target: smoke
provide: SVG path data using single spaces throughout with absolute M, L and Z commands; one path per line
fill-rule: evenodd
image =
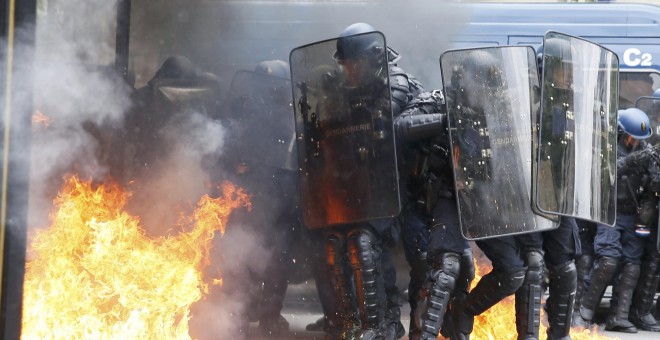
M 83 2 L 68 0 L 39 1 L 33 108 L 48 118 L 48 125 L 32 124 L 29 226 L 45 226 L 53 198 L 64 174 L 70 172 L 100 181 L 115 175 L 115 168 L 131 164 L 130 180 L 133 193 L 128 209 L 137 216 L 150 234 L 165 234 L 178 216 L 177 211 L 189 209 L 202 194 L 212 191 L 213 184 L 224 179 L 242 181 L 230 168 L 217 168 L 217 162 L 226 147 L 224 137 L 228 132 L 226 127 L 202 112 L 189 112 L 171 117 L 150 136 L 159 144 L 146 161 L 141 158 L 140 151 L 126 147 L 126 133 L 135 132 L 129 114 L 146 115 L 134 100 L 136 89 L 143 89 L 168 57 L 182 54 L 203 70 L 216 74 L 220 95 L 226 92 L 236 71 L 243 69 L 252 70 L 259 61 L 278 59 L 287 61 L 291 49 L 316 41 L 336 37 L 344 27 L 355 22 L 367 22 L 385 34 L 388 44 L 403 55 L 400 66 L 418 78 L 428 89 L 441 87 L 438 57 L 461 27 L 466 12 L 455 11 L 456 4 L 449 1 L 416 0 L 412 1 L 261 1 L 141 0 L 131 1 L 130 69 L 134 84 L 128 84 L 114 72 L 117 1 L 90 0 Z M 281 262 L 291 261 L 291 251 L 282 253 L 281 244 L 297 244 L 288 239 L 276 239 L 268 228 L 302 228 L 293 213 L 286 222 L 273 223 L 291 204 L 289 198 L 297 189 L 283 181 L 273 188 L 274 173 L 258 173 L 263 180 L 248 184 L 250 193 L 264 210 L 236 214 L 223 239 L 216 239 L 209 276 L 230 276 L 240 283 L 261 285 L 261 280 L 269 274 L 266 259 Z M 254 307 L 250 302 L 253 291 L 236 288 L 237 294 L 223 294 L 215 287 L 208 298 L 195 306 L 192 328 L 198 338 L 213 338 L 236 331 L 247 320 L 242 317 Z M 297 259 L 313 258 L 306 250 L 295 249 Z M 241 220 L 240 214 L 252 214 L 250 218 Z
M 114 25 L 116 15 L 114 2 L 97 0 L 80 3 L 74 1 L 56 0 L 40 3 L 37 15 L 36 44 L 34 67 L 34 110 L 45 117 L 47 124 L 33 123 L 30 168 L 30 203 L 29 226 L 42 226 L 46 224 L 46 215 L 52 205 L 52 199 L 60 184 L 63 174 L 74 171 L 84 178 L 102 178 L 107 172 L 107 166 L 104 162 L 103 148 L 112 144 L 110 130 L 121 126 L 124 113 L 130 106 L 130 87 L 111 71 L 114 60 Z M 85 18 L 90 21 L 71 20 L 72 18 Z M 24 29 L 35 30 L 34 26 Z

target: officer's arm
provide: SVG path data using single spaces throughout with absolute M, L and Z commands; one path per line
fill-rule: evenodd
M 415 78 L 415 77 L 407 73 L 397 66 L 391 64 L 390 71 L 390 75 L 391 105 L 394 116 L 398 116 L 408 105 L 414 98 L 421 94 L 424 90 L 421 84 Z
M 444 100 L 441 91 L 437 90 L 432 92 L 424 92 L 411 101 L 407 107 L 403 110 L 402 114 L 396 117 L 394 121 L 396 135 L 399 140 L 408 141 L 414 141 L 440 135 L 446 132 L 446 115 L 444 112 Z
M 656 149 L 652 147 L 648 147 L 634 152 L 624 157 L 617 160 L 617 172 L 621 175 L 630 174 L 628 173 L 637 172 L 641 169 L 647 169 L 652 162 L 660 159 L 660 158 Z

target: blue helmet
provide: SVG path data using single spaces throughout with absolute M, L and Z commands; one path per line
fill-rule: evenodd
M 645 139 L 652 135 L 652 131 L 649 117 L 645 112 L 637 108 L 630 108 L 618 111 L 618 126 L 621 130 L 623 132 L 638 140 Z
M 336 44 L 336 50 L 333 56 L 335 60 L 341 62 L 347 59 L 351 59 L 363 56 L 374 58 L 380 57 L 385 51 L 381 40 L 374 37 L 374 35 L 365 35 L 365 33 L 376 32 L 376 30 L 370 25 L 366 23 L 355 23 L 345 28 L 340 34 Z
M 656 98 L 660 98 L 660 88 L 656 89 L 653 93 L 652 96 Z

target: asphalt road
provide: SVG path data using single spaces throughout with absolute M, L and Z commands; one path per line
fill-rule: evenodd
M 314 283 L 311 281 L 305 284 L 295 285 L 289 287 L 285 301 L 285 306 L 282 314 L 286 318 L 290 325 L 290 332 L 280 335 L 267 335 L 259 334 L 256 324 L 252 325 L 248 338 L 258 340 L 273 339 L 280 340 L 291 339 L 320 340 L 324 339 L 324 334 L 319 332 L 311 332 L 305 331 L 305 326 L 316 321 L 322 315 L 321 311 L 321 307 L 316 294 Z M 660 333 L 641 331 L 635 334 L 630 334 L 604 331 L 604 325 L 600 325 L 598 335 L 602 337 L 593 337 L 603 339 L 602 336 L 612 339 L 630 340 L 651 339 L 660 339 Z M 609 298 L 610 294 L 608 289 L 596 315 L 596 322 L 604 323 L 607 311 Z M 402 321 L 407 330 L 409 322 L 409 307 L 402 300 Z M 512 339 L 515 339 L 515 325 L 511 325 L 513 330 Z M 402 339 L 408 339 L 407 334 Z M 472 340 L 481 340 L 473 338 Z

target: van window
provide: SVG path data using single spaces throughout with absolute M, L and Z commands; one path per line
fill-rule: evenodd
M 651 96 L 654 90 L 660 88 L 660 72 L 653 70 L 649 70 L 647 71 L 637 71 L 633 72 L 629 71 L 624 71 L 620 72 L 619 95 L 619 109 L 626 109 L 635 106 L 635 103 L 640 96 Z

